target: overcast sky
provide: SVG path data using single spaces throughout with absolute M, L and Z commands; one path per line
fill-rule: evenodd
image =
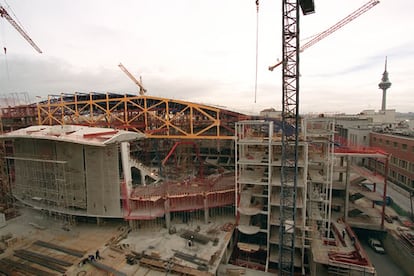
M 81 92 L 137 93 L 138 87 L 117 67 L 120 62 L 137 78 L 141 76 L 148 95 L 215 105 L 246 113 L 256 113 L 263 109 L 272 107 L 281 110 L 282 100 L 282 67 L 271 72 L 267 68 L 281 58 L 281 16 L 282 0 L 261 0 L 259 11 L 258 87 L 255 95 L 256 45 L 256 25 L 257 17 L 255 0 L 31 0 L 0 0 L 0 4 L 18 21 L 44 54 L 38 54 L 4 18 L 0 18 L 0 48 L 7 47 L 7 55 L 0 51 L 0 94 L 27 92 L 34 101 L 40 95 Z M 300 59 L 300 113 L 318 112 L 343 112 L 355 114 L 365 109 L 380 110 L 382 93 L 378 87 L 384 68 L 385 56 L 388 56 L 388 73 L 393 86 L 388 90 L 387 108 L 403 112 L 414 112 L 414 2 L 410 0 L 383 0 L 379 4 L 334 33 L 304 51 Z M 316 13 L 300 17 L 301 43 L 306 43 L 306 39 L 327 29 L 370 0 L 315 0 Z

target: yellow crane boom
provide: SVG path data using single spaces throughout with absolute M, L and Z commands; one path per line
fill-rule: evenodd
M 140 89 L 139 93 L 140 95 L 144 95 L 146 92 L 147 91 L 139 81 L 124 67 L 122 63 L 121 63 L 118 65 L 121 69 L 134 83 L 138 85 Z
M 311 40 L 306 43 L 300 47 L 300 52 L 304 51 L 306 49 L 315 44 L 324 38 L 328 36 L 358 17 L 369 10 L 376 5 L 380 3 L 380 1 L 378 0 L 371 0 L 338 22 L 334 25 L 330 27 L 326 30 L 318 34 Z M 271 71 L 272 71 L 277 67 L 283 63 L 283 59 L 282 61 L 278 61 L 275 65 L 267 67 Z
M 24 38 L 38 53 L 42 53 L 41 49 L 38 47 L 28 35 L 18 24 L 9 14 L 6 9 L 2 6 L 0 6 L 0 15 L 1 17 L 6 19 Z

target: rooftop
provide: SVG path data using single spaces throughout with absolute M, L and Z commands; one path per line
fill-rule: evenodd
M 134 140 L 144 138 L 144 134 L 136 132 L 112 129 L 110 128 L 102 128 L 72 125 L 40 126 L 36 125 L 14 131 L 0 135 L 0 139 L 30 138 L 33 139 L 42 139 L 66 142 L 88 145 L 95 146 L 104 146 L 110 144 Z

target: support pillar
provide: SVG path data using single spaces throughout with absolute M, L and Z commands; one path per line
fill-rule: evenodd
M 388 155 L 385 161 L 384 175 L 384 179 L 383 196 L 383 202 L 381 216 L 381 229 L 384 229 L 385 211 L 386 202 L 387 190 L 387 182 L 389 165 L 389 161 L 390 155 Z
M 166 228 L 169 229 L 170 229 L 171 223 L 170 205 L 170 199 L 167 198 L 164 203 L 165 213 L 165 218 Z
M 204 207 L 204 223 L 207 224 L 208 224 L 209 218 L 209 209 L 207 203 L 207 197 L 206 195 L 203 199 Z
M 345 185 L 345 198 L 344 217 L 344 221 L 347 222 L 348 222 L 348 218 L 349 200 L 349 194 L 350 176 L 350 158 L 348 155 L 346 158 L 346 166 Z
M 410 192 L 410 199 L 411 215 L 411 220 L 414 221 L 413 206 L 413 202 L 412 200 L 414 196 L 414 192 Z
M 145 177 L 146 176 L 143 172 L 143 170 L 140 170 L 141 180 L 141 184 L 144 186 L 146 186 L 146 182 Z
M 344 166 L 344 158 L 342 155 L 340 158 L 340 166 Z M 343 181 L 343 172 L 339 172 L 339 181 Z
M 120 147 L 121 151 L 121 155 L 122 165 L 124 180 L 126 184 L 127 194 L 129 196 L 132 185 L 132 181 L 131 168 L 129 160 L 130 154 L 130 146 L 129 142 L 122 142 Z
M 98 217 L 96 218 L 97 222 L 97 226 L 101 226 L 103 222 L 102 218 Z
M 132 220 L 128 220 L 128 222 L 130 229 L 134 229 L 135 231 L 136 227 L 135 229 L 136 224 L 134 222 L 136 221 Z

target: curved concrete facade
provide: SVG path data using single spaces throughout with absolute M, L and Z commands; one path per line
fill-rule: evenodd
M 8 168 L 11 180 L 12 193 L 16 198 L 26 204 L 38 209 L 72 215 L 76 215 L 100 217 L 122 217 L 121 194 L 121 176 L 119 143 L 138 139 L 140 135 L 135 132 L 130 132 L 107 129 L 72 126 L 59 127 L 35 126 L 5 134 L 0 138 L 12 141 L 13 154 L 7 157 Z

